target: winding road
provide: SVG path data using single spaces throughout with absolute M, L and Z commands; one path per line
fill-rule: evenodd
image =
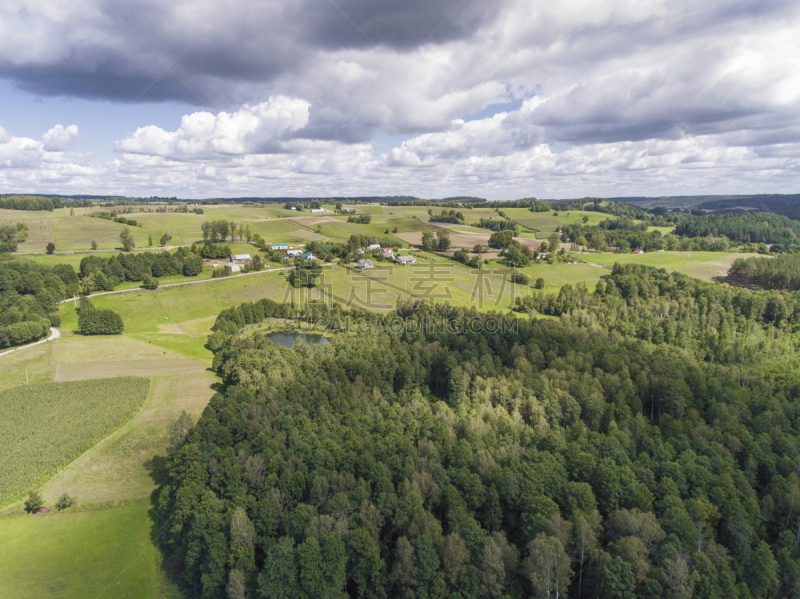
M 0 353 L 0 357 L 9 354 L 13 352 L 44 343 L 53 340 L 60 338 L 61 335 L 57 328 L 50 327 L 50 336 L 46 338 L 36 342 L 4 351 L 5 352 Z

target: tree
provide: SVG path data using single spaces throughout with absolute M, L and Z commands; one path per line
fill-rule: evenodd
M 91 246 L 90 246 L 92 250 L 97 250 L 98 244 L 97 246 L 97 242 L 93 240 L 91 243 Z
M 78 325 L 82 334 L 87 335 L 101 334 L 99 335 L 119 334 L 123 332 L 124 326 L 122 319 L 118 314 L 110 310 L 99 310 L 95 309 L 90 300 L 86 297 L 81 297 L 78 318 Z
M 297 555 L 292 538 L 286 536 L 279 539 L 267 553 L 263 569 L 258 577 L 259 594 L 266 599 L 305 599 L 299 583 L 299 569 Z
M 603 573 L 602 599 L 635 599 L 635 579 L 630 567 L 624 560 L 619 557 L 614 557 L 604 566 Z
M 484 253 L 483 252 L 483 246 L 480 244 L 476 244 L 473 248 L 473 253 L 480 254 Z
M 437 247 L 440 251 L 445 251 L 449 249 L 450 245 L 450 238 L 449 234 L 446 230 L 442 229 L 437 232 L 437 236 L 438 240 Z
M 430 231 L 423 231 L 421 243 L 425 249 L 433 249 L 435 244 L 434 238 L 434 234 Z
M 153 247 L 153 238 L 151 233 L 148 238 L 148 247 Z
M 545 286 L 545 281 L 543 278 L 539 277 L 540 278 L 537 278 L 534 284 L 534 288 L 537 289 L 543 289 Z
M 172 238 L 171 234 L 166 233 L 165 232 L 160 239 L 160 246 L 165 247 Z
M 390 583 L 398 589 L 400 595 L 404 595 L 408 589 L 416 585 L 417 581 L 416 570 L 414 566 L 415 559 L 413 546 L 406 537 L 400 537 L 397 541 L 395 548 L 393 568 L 389 577 Z
M 528 548 L 530 555 L 525 562 L 523 567 L 527 576 L 531 582 L 537 597 L 542 597 L 558 599 L 561 594 L 567 591 L 573 572 L 570 566 L 570 559 L 560 541 L 556 538 L 540 532 L 535 539 L 529 543 Z
M 44 506 L 44 502 L 39 492 L 35 490 L 31 490 L 27 498 L 24 503 L 26 510 L 30 513 L 35 513 Z
M 46 250 L 47 254 L 53 254 L 55 250 L 55 245 L 53 242 L 49 242 L 46 247 Z
M 119 239 L 122 244 L 124 251 L 130 251 L 135 248 L 135 243 L 132 235 L 130 229 L 126 227 L 120 233 Z
M 198 256 L 190 256 L 185 260 L 183 267 L 183 272 L 184 276 L 196 276 L 202 272 L 204 263 L 202 258 Z

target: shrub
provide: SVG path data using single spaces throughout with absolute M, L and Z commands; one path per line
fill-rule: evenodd
M 545 285 L 545 282 L 543 278 L 540 277 L 536 279 L 534 286 L 534 288 L 539 289 L 543 289 Z
M 145 289 L 153 290 L 158 288 L 159 284 L 159 280 L 151 276 L 145 276 L 142 283 L 141 287 Z
M 56 506 L 58 510 L 63 510 L 73 506 L 75 503 L 75 499 L 66 492 L 64 492 L 59 498 L 56 502 Z
M 55 250 L 55 245 L 53 242 L 49 242 L 46 247 L 46 250 L 47 254 L 53 254 Z

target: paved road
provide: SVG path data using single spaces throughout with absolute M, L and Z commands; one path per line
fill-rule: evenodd
M 60 333 L 57 328 L 51 327 L 50 330 L 50 336 L 37 342 L 11 349 L 0 353 L 0 357 L 22 349 L 23 349 L 37 345 L 53 340 L 60 338 Z

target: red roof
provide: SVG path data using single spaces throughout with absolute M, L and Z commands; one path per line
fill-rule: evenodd
M 529 246 L 528 249 L 532 252 L 538 251 L 536 250 L 538 249 L 533 246 Z

